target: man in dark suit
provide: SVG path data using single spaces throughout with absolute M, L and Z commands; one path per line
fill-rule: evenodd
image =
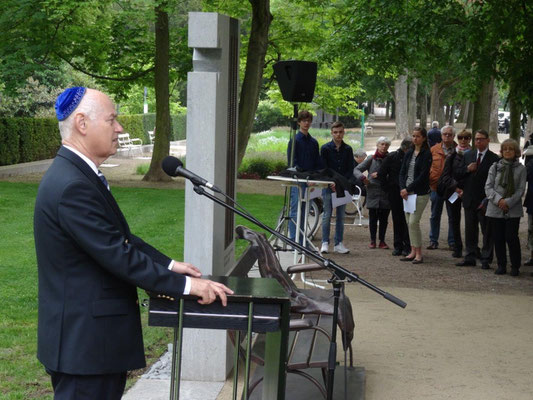
M 464 186 L 462 198 L 465 217 L 465 236 L 466 254 L 464 260 L 456 265 L 459 266 L 476 266 L 476 258 L 479 251 L 478 244 L 479 228 L 480 226 L 483 238 L 483 244 L 480 255 L 482 265 L 482 269 L 488 269 L 493 257 L 493 243 L 491 237 L 488 221 L 485 215 L 485 186 L 490 166 L 500 159 L 496 154 L 489 150 L 489 135 L 485 130 L 481 129 L 475 133 L 475 145 L 476 151 L 470 151 L 465 153 L 460 171 L 458 171 L 458 178 L 462 180 Z
M 110 191 L 105 179 L 98 169 L 99 165 L 116 152 L 118 143 L 118 134 L 122 132 L 113 103 L 105 94 L 95 90 L 78 87 L 68 89 L 57 98 L 56 109 L 63 144 L 40 184 L 35 205 L 34 230 L 39 280 L 38 358 L 51 376 L 56 399 L 120 399 L 123 393 L 127 370 L 145 367 L 144 351 L 136 286 L 175 297 L 187 294 L 199 296 L 199 303 L 206 304 L 213 302 L 217 296 L 226 304 L 226 294 L 232 291 L 219 283 L 200 279 L 201 272 L 193 265 L 172 260 L 133 234 Z

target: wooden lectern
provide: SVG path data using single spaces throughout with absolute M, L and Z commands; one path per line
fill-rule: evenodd
M 265 363 L 262 400 L 276 400 L 285 398 L 286 369 L 289 327 L 289 318 L 290 302 L 287 293 L 275 279 L 263 278 L 219 277 L 205 277 L 224 284 L 234 291 L 233 295 L 228 296 L 228 304 L 224 308 L 219 301 L 208 305 L 198 304 L 196 296 L 187 296 L 174 300 L 152 297 L 150 299 L 148 324 L 152 326 L 174 327 L 170 400 L 179 400 L 182 335 L 183 328 L 221 329 L 238 331 L 236 344 L 240 343 L 240 331 L 247 331 L 246 365 L 243 398 L 247 399 L 251 351 L 251 332 L 266 333 Z M 234 364 L 233 398 L 237 399 L 238 354 L 239 347 L 235 346 Z

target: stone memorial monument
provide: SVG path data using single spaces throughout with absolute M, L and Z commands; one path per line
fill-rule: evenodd
M 239 49 L 239 20 L 215 13 L 189 12 L 188 44 L 193 50 L 193 71 L 188 73 L 187 96 L 187 119 L 186 132 L 187 144 L 186 167 L 216 185 L 231 197 L 235 197 L 236 170 Z M 184 260 L 198 266 L 204 275 L 224 275 L 234 263 L 234 215 L 208 199 L 195 193 L 191 183 L 187 181 L 185 193 L 185 221 Z M 182 380 L 224 381 L 232 366 L 232 355 L 225 330 L 198 330 L 186 329 L 184 334 L 182 364 Z

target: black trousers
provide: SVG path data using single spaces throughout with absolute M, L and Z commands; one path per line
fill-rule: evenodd
M 390 211 L 389 209 L 381 209 L 369 209 L 369 226 L 371 241 L 374 242 L 376 241 L 376 235 L 378 227 L 378 220 L 379 222 L 379 240 L 384 242 L 387 228 L 388 224 L 388 218 Z
M 54 400 L 120 400 L 123 394 L 126 382 L 126 372 L 112 374 L 92 375 L 74 375 L 48 370 L 45 371 L 51 376 L 52 384 L 54 391 Z
M 398 191 L 393 194 L 389 194 L 389 200 L 391 207 L 392 218 L 393 226 L 393 231 L 394 249 L 401 251 L 411 251 L 411 247 L 408 229 L 403 208 L 403 200 L 399 194 L 399 188 Z
M 521 264 L 521 248 L 518 234 L 519 228 L 520 218 L 489 218 L 494 241 L 494 245 L 498 266 L 505 269 L 507 265 L 506 244 L 509 250 L 509 256 L 511 263 L 511 268 L 518 270 Z
M 474 263 L 475 264 L 478 251 L 479 233 L 480 227 L 483 238 L 481 253 L 481 262 L 489 264 L 492 262 L 493 256 L 493 242 L 490 224 L 488 224 L 488 218 L 485 216 L 483 211 L 478 209 L 464 208 L 465 220 L 465 244 L 466 250 L 465 261 Z
M 454 203 L 450 203 L 446 201 L 447 206 L 447 210 L 449 213 L 450 222 L 451 222 L 454 239 L 454 251 L 461 252 L 463 248 L 461 226 L 461 215 L 462 203 L 461 199 L 457 199 Z

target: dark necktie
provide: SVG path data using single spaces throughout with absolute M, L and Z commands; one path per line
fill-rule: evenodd
M 109 191 L 110 189 L 110 188 L 107 180 L 101 171 L 98 171 L 98 176 L 104 185 Z
M 477 164 L 478 168 L 480 164 L 481 163 L 482 153 L 478 153 Z

